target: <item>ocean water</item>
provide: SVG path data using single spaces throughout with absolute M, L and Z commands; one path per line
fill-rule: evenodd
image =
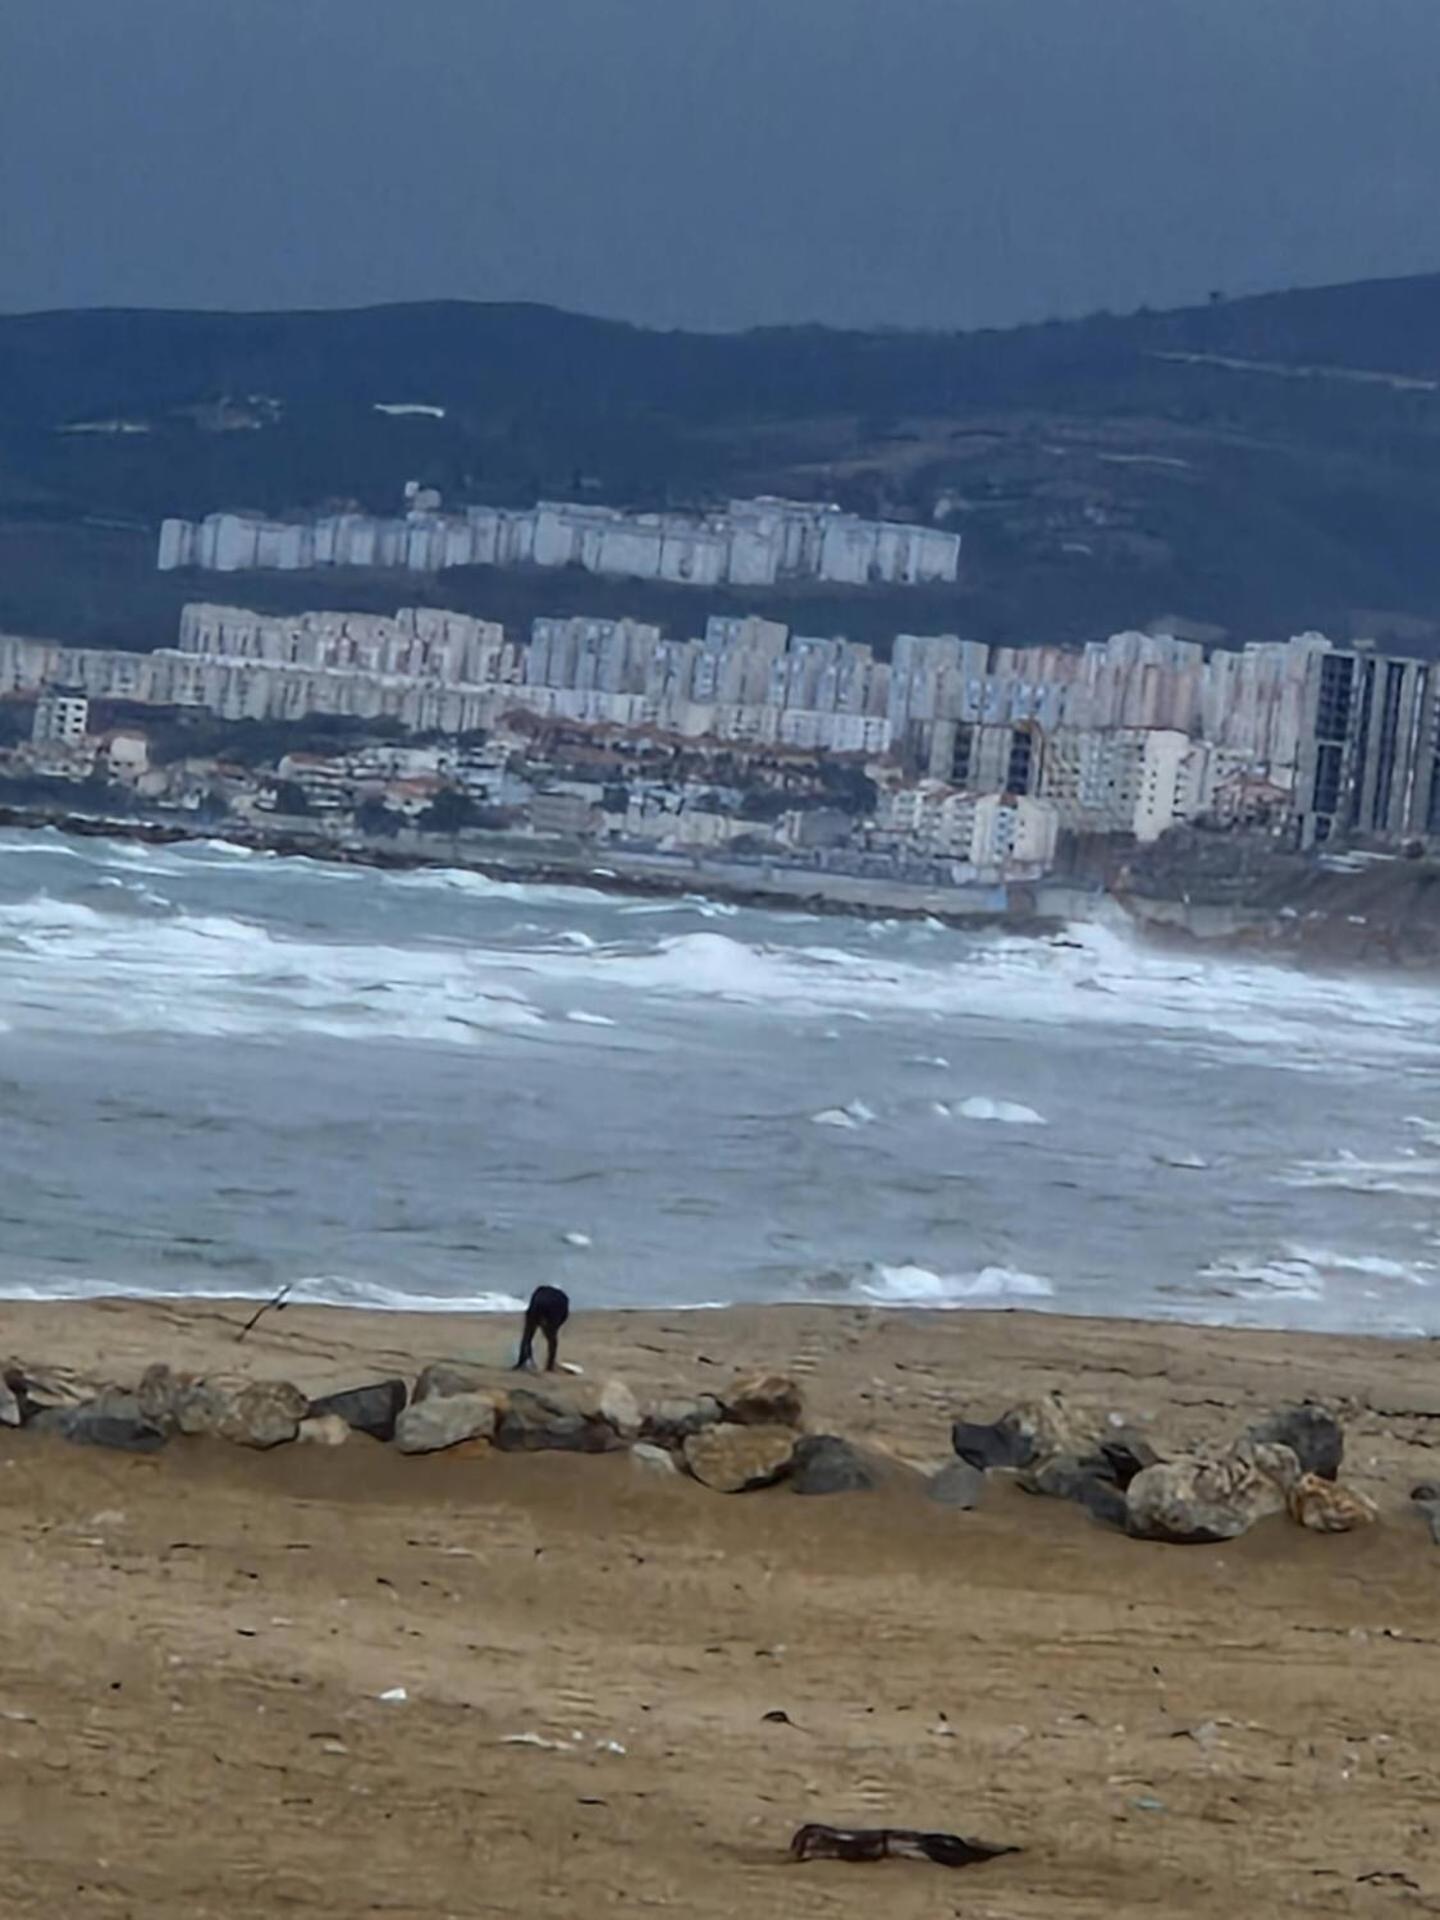
M 0 834 L 0 1296 L 265 1295 L 294 1282 L 297 1298 L 396 1307 L 512 1307 L 541 1280 L 565 1286 L 580 1306 L 799 1300 L 945 1308 L 996 1306 L 1266 1325 L 1440 1333 L 1440 997 L 1415 982 L 1318 976 L 1242 960 L 1161 952 L 1096 926 L 1053 940 L 964 935 L 929 923 L 871 924 L 683 900 L 655 902 L 443 872 L 389 875 L 241 852 L 217 843 L 164 850 L 45 834 Z

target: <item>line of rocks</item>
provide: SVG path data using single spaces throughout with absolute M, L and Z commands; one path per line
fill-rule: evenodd
M 1249 1425 L 1241 1434 L 1210 1452 L 1163 1459 L 1145 1435 L 1116 1415 L 1103 1422 L 1067 1406 L 1059 1394 L 1013 1408 L 988 1424 L 956 1420 L 951 1441 L 961 1463 L 980 1475 L 1008 1473 L 1026 1493 L 1077 1501 L 1098 1519 L 1137 1538 L 1180 1544 L 1233 1540 L 1266 1516 L 1283 1513 L 1312 1532 L 1338 1533 L 1371 1523 L 1378 1515 L 1367 1496 L 1338 1484 L 1344 1453 L 1344 1432 L 1332 1412 L 1312 1402 L 1280 1409 Z
M 521 1376 L 463 1362 L 437 1361 L 424 1368 L 413 1385 L 397 1377 L 313 1398 L 289 1381 L 178 1373 L 162 1363 L 148 1368 L 135 1388 L 109 1384 L 87 1394 L 68 1381 L 10 1364 L 0 1381 L 0 1426 L 24 1427 L 81 1444 L 138 1452 L 155 1452 L 175 1436 L 206 1436 L 261 1451 L 294 1443 L 342 1446 L 357 1432 L 409 1456 L 447 1451 L 631 1453 L 638 1466 L 687 1475 L 718 1492 L 743 1492 L 787 1480 L 799 1494 L 863 1490 L 875 1485 L 874 1472 L 850 1444 L 834 1435 L 806 1434 L 803 1394 L 787 1375 L 764 1373 L 739 1376 L 719 1394 L 663 1401 L 644 1409 L 627 1383 L 614 1378 L 595 1384 L 567 1374 Z
M 296 1443 L 338 1447 L 358 1433 L 404 1454 L 559 1451 L 594 1455 L 627 1451 L 638 1470 L 687 1476 L 718 1493 L 738 1493 L 783 1483 L 802 1495 L 872 1492 L 882 1483 L 884 1462 L 836 1434 L 807 1432 L 803 1394 L 794 1380 L 781 1373 L 742 1374 L 716 1393 L 641 1404 L 627 1383 L 614 1378 L 595 1383 L 567 1374 L 521 1375 L 453 1360 L 425 1366 L 413 1384 L 399 1376 L 312 1398 L 289 1381 L 178 1373 L 162 1363 L 148 1368 L 136 1386 L 84 1387 L 69 1377 L 12 1364 L 0 1371 L 0 1427 L 22 1427 L 88 1445 L 151 1453 L 176 1436 L 205 1436 L 261 1450 Z M 1345 1437 L 1335 1414 L 1314 1402 L 1278 1409 L 1212 1450 L 1164 1458 L 1146 1434 L 1120 1416 L 1080 1412 L 1053 1393 L 982 1423 L 958 1418 L 951 1429 L 954 1459 L 927 1478 L 926 1492 L 938 1504 L 965 1511 L 980 1505 L 991 1477 L 1006 1476 L 1028 1495 L 1078 1502 L 1099 1521 L 1137 1538 L 1175 1544 L 1233 1540 L 1266 1516 L 1283 1514 L 1313 1532 L 1345 1532 L 1375 1520 L 1375 1504 L 1339 1481 Z M 1440 1483 L 1415 1488 L 1413 1500 L 1440 1545 Z

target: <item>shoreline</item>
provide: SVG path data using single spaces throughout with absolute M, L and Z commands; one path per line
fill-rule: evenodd
M 926 887 L 904 882 L 876 882 L 808 869 L 774 870 L 770 886 L 725 880 L 698 864 L 686 871 L 664 871 L 621 854 L 541 852 L 518 847 L 512 836 L 496 836 L 505 846 L 486 854 L 465 840 L 446 840 L 434 850 L 411 843 L 341 841 L 288 828 L 271 832 L 222 822 L 193 827 L 167 821 L 74 814 L 61 809 L 34 810 L 0 806 L 0 829 L 23 831 L 53 830 L 80 839 L 112 839 L 156 847 L 213 841 L 284 857 L 391 872 L 459 870 L 501 882 L 566 886 L 603 894 L 666 899 L 693 896 L 724 904 L 768 910 L 786 906 L 815 915 L 872 921 L 887 919 L 936 920 L 957 930 L 1008 930 L 1037 936 L 1062 932 L 1069 915 L 1040 912 L 1037 885 L 974 888 L 970 906 L 958 903 L 968 890 Z
M 1440 933 L 1402 919 L 1393 923 L 1350 912 L 1339 897 L 1302 913 L 1279 896 L 1264 905 L 1229 904 L 1073 883 L 1062 878 L 948 888 L 779 866 L 744 877 L 699 860 L 682 869 L 655 856 L 638 856 L 561 842 L 543 851 L 510 835 L 497 835 L 487 847 L 462 838 L 422 846 L 414 834 L 393 840 L 342 840 L 289 827 L 272 830 L 224 822 L 200 824 L 0 806 L 0 828 L 21 832 L 55 831 L 78 839 L 107 839 L 158 847 L 216 842 L 251 852 L 387 873 L 465 871 L 502 884 L 553 886 L 636 900 L 697 899 L 754 911 L 785 911 L 870 924 L 891 921 L 933 922 L 954 931 L 1053 940 L 1080 926 L 1112 927 L 1153 950 L 1208 955 L 1330 974 L 1413 977 L 1440 973 Z M 1296 873 L 1300 898 L 1307 875 Z
M 750 1316 L 888 1316 L 934 1324 L 1005 1320 L 1091 1329 L 1115 1328 L 1159 1338 L 1169 1334 L 1274 1341 L 1359 1343 L 1390 1348 L 1409 1348 L 1440 1341 L 1440 1332 L 1416 1323 L 1369 1328 L 1202 1316 L 1197 1310 L 1146 1311 L 1135 1303 L 1114 1311 L 1068 1304 L 1052 1295 L 1053 1305 L 1030 1298 L 888 1298 L 857 1293 L 828 1298 L 821 1295 L 732 1300 L 601 1302 L 584 1308 L 589 1318 L 619 1325 L 657 1317 Z M 483 1325 L 519 1319 L 525 1300 L 500 1288 L 473 1296 L 410 1295 L 371 1283 L 358 1283 L 371 1297 L 329 1298 L 307 1291 L 307 1280 L 246 1292 L 177 1287 L 170 1291 L 146 1291 L 141 1283 L 99 1281 L 84 1283 L 90 1290 L 6 1293 L 0 1287 L 0 1320 L 29 1312 L 121 1308 L 134 1311 L 252 1314 L 358 1316 L 365 1320 L 445 1327 Z M 557 1282 L 578 1289 L 574 1275 Z
M 1012 1400 L 1058 1389 L 1124 1398 L 1124 1382 L 1184 1381 L 1195 1389 L 1228 1375 L 1265 1380 L 1265 1393 L 1341 1400 L 1391 1417 L 1401 1389 L 1416 1419 L 1440 1421 L 1440 1395 L 1430 1350 L 1437 1336 L 1263 1328 L 1046 1312 L 1020 1306 L 945 1309 L 853 1303 L 755 1304 L 576 1308 L 561 1353 L 591 1373 L 614 1371 L 659 1394 L 694 1391 L 715 1368 L 792 1370 L 815 1384 L 829 1368 L 840 1391 L 855 1370 L 852 1353 L 870 1346 L 885 1349 L 901 1376 L 943 1377 L 958 1403 L 968 1395 L 1010 1392 Z M 3 1302 L 4 1349 L 88 1371 L 138 1369 L 159 1358 L 186 1367 L 212 1367 L 223 1357 L 227 1370 L 263 1378 L 290 1364 L 313 1393 L 352 1383 L 346 1371 L 453 1357 L 502 1367 L 512 1361 L 522 1316 L 519 1309 L 411 1309 L 285 1301 L 255 1318 L 255 1298 L 121 1295 Z M 1186 1400 L 1185 1427 L 1205 1426 L 1207 1408 L 1241 1403 L 1237 1384 L 1227 1393 Z M 930 1451 L 948 1452 L 948 1429 L 941 1423 Z M 905 1403 L 903 1385 L 883 1397 L 893 1412 Z M 838 1417 L 839 1404 L 826 1393 L 818 1410 Z

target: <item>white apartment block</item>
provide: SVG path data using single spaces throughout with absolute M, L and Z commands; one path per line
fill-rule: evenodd
M 793 578 L 860 586 L 952 583 L 959 576 L 960 536 L 937 528 L 861 519 L 833 505 L 759 497 L 704 514 L 634 513 L 597 505 L 541 501 L 532 509 L 473 507 L 458 515 L 420 509 L 394 519 L 346 513 L 294 524 L 231 511 L 196 522 L 168 518 L 161 527 L 157 563 L 161 571 L 185 567 L 224 572 L 263 569 L 291 571 L 344 566 L 434 572 L 461 565 L 577 567 L 592 573 L 699 586 L 767 586 Z
M 50 689 L 44 692 L 37 703 L 32 728 L 33 743 L 44 745 L 76 746 L 86 739 L 89 725 L 89 700 L 84 694 L 66 690 Z

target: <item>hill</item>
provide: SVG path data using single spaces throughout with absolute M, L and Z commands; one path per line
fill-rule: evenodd
M 152 575 L 153 533 L 161 517 L 242 505 L 284 514 L 347 500 L 393 512 L 406 478 L 437 485 L 449 500 L 528 504 L 540 495 L 671 506 L 759 490 L 828 497 L 865 512 L 941 520 L 965 533 L 965 580 L 942 595 L 765 593 L 745 602 L 816 627 L 862 633 L 945 626 L 990 639 L 1074 638 L 1175 613 L 1241 638 L 1317 624 L 1335 631 L 1440 632 L 1440 275 L 1215 302 L 1202 308 L 967 334 L 765 329 L 731 336 L 661 332 L 534 307 L 447 303 L 335 312 L 243 314 L 98 311 L 0 317 L 0 626 L 144 646 L 169 638 L 180 601 L 217 589 L 214 578 Z M 614 604 L 683 621 L 694 603 L 630 585 L 479 572 L 428 581 L 379 576 L 243 577 L 243 597 L 257 603 L 386 605 L 420 597 L 522 620 L 541 610 Z M 427 406 L 434 413 L 383 413 L 393 404 Z

